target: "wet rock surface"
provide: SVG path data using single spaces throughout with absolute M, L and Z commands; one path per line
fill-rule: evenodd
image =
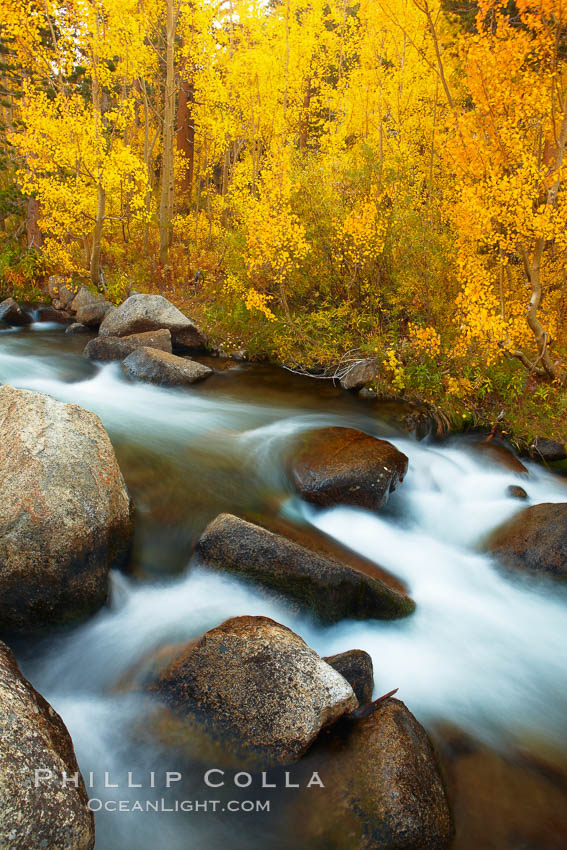
M 374 685 L 372 657 L 366 652 L 359 649 L 353 649 L 342 653 L 327 657 L 323 659 L 346 679 L 351 686 L 361 706 L 371 702 Z
M 443 850 L 452 844 L 453 827 L 449 804 L 437 757 L 425 731 L 402 701 L 390 698 L 368 716 L 358 721 L 344 719 L 322 736 L 305 760 L 306 771 L 317 770 L 326 787 L 319 792 L 304 793 L 291 814 L 305 845 L 317 850 L 330 847 L 340 850 Z
M 492 441 L 488 442 L 484 441 L 473 444 L 473 448 L 476 454 L 486 459 L 487 462 L 496 463 L 500 466 L 518 475 L 525 476 L 529 476 L 529 471 L 525 465 L 520 461 L 508 447 L 500 443 Z
M 229 514 L 221 514 L 209 524 L 196 543 L 194 554 L 196 561 L 206 567 L 233 573 L 268 588 L 287 599 L 297 603 L 326 622 L 333 622 L 344 618 L 365 619 L 371 618 L 390 619 L 406 616 L 414 611 L 415 605 L 411 599 L 376 579 L 246 521 Z
M 59 324 L 70 325 L 73 323 L 73 319 L 67 311 L 57 310 L 51 306 L 42 306 L 37 309 L 36 320 L 39 322 L 54 322 Z
M 299 495 L 307 501 L 323 506 L 342 504 L 352 505 L 374 510 L 381 508 L 386 502 L 390 494 L 403 480 L 408 468 L 408 459 L 390 443 L 349 428 L 334 427 L 313 430 L 303 434 L 292 462 L 292 478 Z
M 12 326 L 25 326 L 31 324 L 33 320 L 32 316 L 23 310 L 13 298 L 8 298 L 0 303 L 0 321 L 3 321 Z
M 109 568 L 123 565 L 130 545 L 132 530 L 129 497 L 107 433 L 96 415 L 75 405 L 64 404 L 46 395 L 5 386 L 0 388 L 0 585 L 0 629 L 4 632 L 32 632 L 85 619 L 102 605 L 107 597 Z
M 519 499 L 517 500 L 525 501 L 529 498 L 527 493 L 525 489 L 517 485 L 509 485 L 506 490 L 506 495 L 510 498 Z
M 542 503 L 523 509 L 492 534 L 487 543 L 488 550 L 498 561 L 502 567 L 534 575 L 544 575 L 563 580 L 567 579 L 567 503 Z
M 142 347 L 127 356 L 123 362 L 123 370 L 130 378 L 164 386 L 181 386 L 194 384 L 205 379 L 213 374 L 213 370 L 206 366 L 195 361 L 152 348 Z
M 554 762 L 506 748 L 504 753 L 493 750 L 458 728 L 434 729 L 434 735 L 445 776 L 455 824 L 454 850 L 508 850 L 512 848 L 533 848 L 539 850 L 563 850 L 567 845 L 567 763 L 559 761 Z
M 71 739 L 62 719 L 22 675 L 12 653 L 5 644 L 0 642 L 0 710 L 1 724 L 0 747 L 0 847 L 6 850 L 38 850 L 43 847 L 52 850 L 91 850 L 94 846 L 94 819 L 87 807 L 88 797 L 84 782 L 80 774 Z M 77 775 L 77 782 L 70 781 L 64 789 L 60 784 L 64 772 L 70 777 Z M 45 780 L 37 782 L 35 772 L 38 768 Z M 52 776 L 48 782 L 48 771 Z
M 120 337 L 103 337 L 99 336 L 89 341 L 84 351 L 85 356 L 94 361 L 122 360 L 139 348 L 153 348 L 170 353 L 172 352 L 171 335 L 168 329 L 161 329 L 156 331 L 152 331 Z
M 151 689 L 176 715 L 185 718 L 187 736 L 207 737 L 243 766 L 259 768 L 292 763 L 301 757 L 323 728 L 357 707 L 358 703 L 348 682 L 327 664 L 296 634 L 284 626 L 266 617 L 243 616 L 231 619 L 206 633 L 201 639 L 188 646 L 167 666 Z

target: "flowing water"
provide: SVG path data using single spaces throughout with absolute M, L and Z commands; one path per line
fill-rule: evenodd
M 566 594 L 558 585 L 503 576 L 480 550 L 481 539 L 525 504 L 506 496 L 507 485 L 521 483 L 531 503 L 567 501 L 566 481 L 532 465 L 529 479 L 522 479 L 462 441 L 443 446 L 415 442 L 388 425 L 390 408 L 356 399 L 325 382 L 300 378 L 269 367 L 207 361 L 218 370 L 208 381 L 188 389 L 171 390 L 125 381 L 117 364 L 95 366 L 80 355 L 87 338 L 66 336 L 57 325 L 36 324 L 25 330 L 0 332 L 0 381 L 76 403 L 97 413 L 109 432 L 137 509 L 133 573 L 113 576 L 112 605 L 72 632 L 17 650 L 25 673 L 62 716 L 71 734 L 91 798 L 102 801 L 143 799 L 164 794 L 147 788 L 153 770 L 161 789 L 164 770 L 181 770 L 177 755 L 163 750 L 147 733 L 154 703 L 122 686 L 125 677 L 145 655 L 162 646 L 191 639 L 233 615 L 265 614 L 291 627 L 323 656 L 358 646 L 373 655 L 377 695 L 398 687 L 400 697 L 428 729 L 453 724 L 497 750 L 563 754 L 567 746 L 567 665 Z M 347 621 L 325 628 L 237 580 L 189 565 L 192 542 L 208 522 L 221 511 L 276 518 L 324 532 L 402 579 L 417 603 L 416 615 L 401 621 Z M 285 471 L 285 456 L 291 440 L 304 429 L 331 424 L 358 428 L 390 440 L 410 458 L 408 477 L 380 515 L 345 507 L 316 510 L 295 498 Z M 96 816 L 97 850 L 171 850 L 302 846 L 298 839 L 286 839 L 280 821 L 265 814 L 251 819 L 212 815 L 101 811 Z M 194 770 L 183 785 L 183 797 L 208 798 L 200 770 Z M 141 790 L 123 787 L 129 770 L 133 781 L 147 786 Z

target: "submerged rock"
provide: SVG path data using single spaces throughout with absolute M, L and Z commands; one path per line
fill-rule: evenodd
M 172 353 L 171 333 L 166 329 L 155 330 L 123 337 L 103 337 L 99 336 L 89 341 L 83 353 L 91 360 L 101 361 L 116 360 L 122 360 L 139 348 L 150 348 Z
M 91 333 L 92 329 L 82 324 L 77 322 L 73 322 L 73 323 L 69 325 L 66 329 L 65 333 L 72 335 L 86 333 Z
M 358 649 L 354 649 L 322 659 L 331 666 L 349 682 L 361 706 L 371 702 L 374 685 L 372 657 L 366 652 Z
M 132 533 L 129 498 L 110 440 L 99 418 L 93 413 L 71 404 L 63 404 L 47 395 L 3 386 L 0 392 L 0 630 L 7 632 L 33 632 L 54 626 L 83 620 L 103 605 L 107 597 L 109 568 L 122 565 L 128 552 Z
M 403 480 L 408 468 L 408 458 L 387 441 L 377 439 L 357 430 L 339 427 L 330 427 L 309 431 L 302 435 L 299 449 L 292 461 L 292 474 L 294 483 L 301 497 L 307 501 L 323 506 L 342 504 L 353 505 L 375 510 L 381 508 L 387 500 L 389 495 Z
M 171 333 L 174 346 L 197 349 L 205 347 L 206 343 L 206 338 L 192 320 L 187 317 L 164 297 L 157 295 L 135 294 L 126 299 L 119 307 L 105 318 L 101 325 L 99 332 L 101 336 L 124 336 L 141 332 L 168 329 Z
M 152 348 L 144 347 L 138 349 L 126 357 L 122 365 L 124 372 L 131 378 L 155 384 L 167 386 L 177 386 L 190 385 L 203 380 L 213 374 L 213 370 L 195 361 Z
M 361 360 L 352 365 L 345 375 L 340 380 L 340 384 L 343 389 L 348 390 L 358 390 L 364 387 L 364 385 L 371 381 L 376 377 L 377 369 L 377 363 L 375 359 Z
M 474 451 L 484 457 L 492 463 L 494 463 L 518 475 L 529 476 L 529 471 L 524 465 L 513 453 L 508 447 L 494 441 L 486 442 L 484 441 L 473 444 Z
M 508 848 L 538 850 L 564 850 L 567 846 L 567 766 L 560 748 L 554 748 L 551 761 L 546 757 L 531 754 L 526 748 L 519 752 L 507 746 L 503 753 L 494 751 L 462 730 L 455 728 L 434 730 L 434 734 L 453 806 L 455 826 L 455 846 L 461 850 L 503 850 Z
M 450 846 L 453 835 L 453 826 L 447 796 L 434 750 L 424 729 L 401 701 L 391 698 L 368 716 L 356 722 L 343 722 L 324 736 L 308 756 L 306 768 L 318 770 L 326 788 L 303 794 L 291 817 L 298 824 L 297 831 L 305 837 L 304 845 L 322 850 L 329 847 L 345 850 L 441 850 Z
M 94 845 L 94 818 L 87 806 L 88 796 L 77 762 L 70 736 L 60 717 L 22 675 L 12 653 L 4 644 L 0 643 L 0 715 L 2 719 L 2 733 L 0 737 L 0 847 L 6 850 L 38 850 L 42 848 L 57 850 L 91 850 Z M 71 780 L 62 788 L 62 778 L 64 771 Z M 39 778 L 36 784 L 36 770 L 40 771 Z
M 184 717 L 187 736 L 208 739 L 239 765 L 259 768 L 288 764 L 298 760 L 309 747 L 323 728 L 357 707 L 358 703 L 349 683 L 327 664 L 297 634 L 267 617 L 242 616 L 231 619 L 206 633 L 200 640 L 188 646 L 169 664 L 152 688 L 178 717 Z
M 563 580 L 567 579 L 567 503 L 544 503 L 531 506 L 522 510 L 492 534 L 488 542 L 488 550 L 503 567 L 524 572 L 547 575 Z
M 229 514 L 221 514 L 208 525 L 196 543 L 195 555 L 199 563 L 207 567 L 234 573 L 270 589 L 288 600 L 292 600 L 327 622 L 333 622 L 344 618 L 365 619 L 373 618 L 390 619 L 406 616 L 414 611 L 415 607 L 413 600 L 378 580 L 251 523 Z
M 520 500 L 528 500 L 528 495 L 525 489 L 518 485 L 509 485 L 506 490 L 506 494 L 508 497 Z
M 8 298 L 0 303 L 0 321 L 3 321 L 12 326 L 23 326 L 31 324 L 33 320 L 32 316 L 23 310 L 13 298 Z

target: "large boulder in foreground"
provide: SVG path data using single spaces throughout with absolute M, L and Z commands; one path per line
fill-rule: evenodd
M 136 333 L 158 330 L 164 328 L 170 330 L 174 346 L 196 349 L 205 348 L 206 340 L 204 335 L 194 323 L 164 297 L 159 295 L 135 294 L 126 299 L 116 310 L 106 316 L 100 327 L 99 332 L 101 336 L 124 336 Z
M 187 724 L 187 734 L 193 738 L 210 740 L 240 765 L 258 768 L 293 763 L 303 755 L 323 728 L 357 707 L 358 703 L 348 682 L 320 658 L 300 637 L 284 626 L 266 617 L 243 616 L 231 619 L 206 633 L 198 642 L 191 644 L 169 664 L 152 688 L 175 714 L 182 716 Z
M 93 814 L 87 809 L 88 795 L 76 759 L 71 738 L 61 718 L 21 674 L 13 654 L 4 644 L 0 643 L 0 715 L 2 719 L 2 732 L 0 739 L 0 847 L 6 850 L 37 850 L 42 847 L 51 850 L 92 850 L 95 840 Z M 65 771 L 69 779 L 67 786 L 62 786 L 62 776 Z M 76 787 L 72 778 L 77 775 Z M 35 771 L 39 771 L 37 783 Z
M 102 606 L 107 597 L 109 568 L 121 566 L 128 553 L 132 531 L 129 496 L 107 433 L 96 415 L 75 405 L 61 403 L 47 395 L 3 386 L 0 392 L 0 630 L 7 632 L 31 632 L 84 619 Z
M 307 759 L 306 768 L 318 770 L 326 788 L 306 793 L 294 815 L 309 847 L 367 850 L 443 850 L 450 845 L 453 835 L 453 825 L 444 785 L 434 750 L 425 731 L 402 701 L 390 698 L 364 719 L 352 722 L 344 722 L 319 742 Z
M 139 348 L 151 348 L 160 350 L 172 354 L 172 348 L 170 331 L 166 329 L 155 330 L 123 337 L 103 337 L 99 336 L 89 341 L 83 352 L 85 356 L 94 361 L 122 360 Z
M 387 500 L 389 495 L 403 480 L 408 468 L 408 458 L 387 441 L 377 439 L 357 430 L 339 427 L 330 427 L 309 431 L 302 435 L 299 448 L 292 461 L 292 477 L 300 496 L 307 501 L 323 506 L 342 504 L 352 505 L 374 510 L 381 508 Z
M 144 347 L 138 349 L 124 359 L 122 366 L 124 372 L 131 378 L 163 386 L 179 386 L 190 385 L 203 380 L 213 374 L 213 370 L 206 366 L 195 361 L 152 348 Z
M 415 604 L 411 599 L 380 581 L 256 525 L 229 514 L 220 514 L 208 525 L 196 543 L 194 554 L 200 564 L 207 567 L 230 572 L 259 584 L 300 605 L 326 622 L 334 622 L 344 618 L 361 619 L 392 619 L 405 616 L 415 611 Z
M 488 542 L 488 550 L 503 567 L 537 575 L 546 575 L 563 580 L 567 580 L 567 503 L 542 503 L 523 509 L 493 533 Z
M 365 650 L 353 649 L 323 659 L 346 679 L 351 685 L 356 696 L 361 706 L 371 702 L 374 685 L 372 658 Z
M 8 298 L 0 303 L 0 321 L 4 321 L 8 324 L 14 326 L 23 326 L 31 324 L 33 322 L 33 318 L 27 313 L 23 311 L 14 298 Z

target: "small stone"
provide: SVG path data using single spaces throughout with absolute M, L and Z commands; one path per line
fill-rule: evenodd
M 506 495 L 511 498 L 522 500 L 528 500 L 528 495 L 525 489 L 520 486 L 516 485 L 509 485 L 506 490 Z
M 328 657 L 323 659 L 346 679 L 352 687 L 355 694 L 361 706 L 370 703 L 372 699 L 374 685 L 372 657 L 366 652 L 358 649 L 354 649 Z
M 74 322 L 66 328 L 65 333 L 72 335 L 86 333 L 91 333 L 92 329 L 78 322 Z

